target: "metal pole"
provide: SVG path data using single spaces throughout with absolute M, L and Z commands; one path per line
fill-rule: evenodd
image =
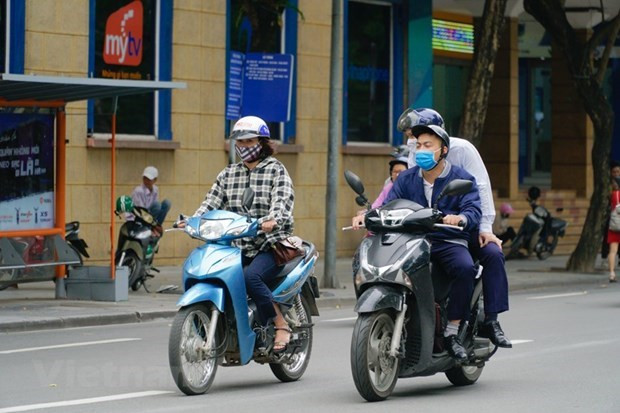
M 341 135 L 342 121 L 341 117 L 342 97 L 342 63 L 343 47 L 342 40 L 343 36 L 342 32 L 343 0 L 332 0 L 331 54 L 330 59 L 330 88 L 329 111 L 329 124 L 327 170 L 326 216 L 325 239 L 325 261 L 323 283 L 323 288 L 338 288 L 339 284 L 336 275 L 337 218 L 338 207 L 337 202 L 337 193 L 339 178 L 339 150 L 341 142 Z
M 110 257 L 111 280 L 115 280 L 115 271 L 116 267 L 115 262 L 114 227 L 115 194 L 116 166 L 116 148 L 115 144 L 116 130 L 116 118 L 118 96 L 113 97 L 113 107 L 111 123 L 111 175 L 110 198 L 110 240 L 111 244 Z

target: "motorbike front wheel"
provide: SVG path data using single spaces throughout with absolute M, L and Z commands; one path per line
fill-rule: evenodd
M 196 304 L 180 309 L 176 315 L 171 328 L 169 340 L 169 362 L 172 375 L 175 382 L 180 390 L 187 395 L 194 395 L 206 393 L 214 380 L 218 364 L 217 358 L 212 354 L 206 354 L 203 347 L 207 338 L 210 326 L 210 310 L 206 304 Z M 219 340 L 217 333 L 214 337 L 213 348 L 217 348 Z
M 313 332 L 312 327 L 308 327 L 296 333 L 300 335 L 305 335 L 299 349 L 292 354 L 289 361 L 285 363 L 270 363 L 269 365 L 274 375 L 283 382 L 290 382 L 298 380 L 304 373 L 309 363 L 312 349 Z M 295 299 L 294 305 L 284 317 L 291 319 L 293 324 L 302 325 L 311 325 L 312 322 L 309 307 L 305 300 L 299 295 Z
M 544 260 L 548 258 L 552 255 L 554 251 L 557 246 L 558 240 L 558 235 L 552 235 L 547 237 L 546 241 L 546 245 L 541 242 L 539 247 L 537 246 L 536 254 L 539 260 Z
M 353 332 L 351 346 L 351 368 L 355 386 L 362 397 L 368 401 L 380 401 L 385 399 L 391 394 L 398 379 L 399 359 L 389 354 L 392 337 L 394 333 L 394 319 L 387 310 L 366 314 L 360 314 L 356 322 Z

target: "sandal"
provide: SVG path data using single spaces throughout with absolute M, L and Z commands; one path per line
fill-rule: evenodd
M 286 351 L 288 343 L 290 342 L 290 338 L 292 333 L 292 330 L 287 326 L 285 327 L 275 327 L 276 332 L 276 336 L 278 330 L 282 331 L 286 331 L 288 333 L 288 337 L 286 341 L 276 341 L 274 336 L 274 341 L 273 352 L 277 354 Z
M 609 278 L 609 283 L 616 283 L 617 281 L 616 275 L 615 274 L 611 274 Z

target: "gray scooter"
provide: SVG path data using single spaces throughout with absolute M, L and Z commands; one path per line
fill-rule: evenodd
M 398 378 L 428 376 L 443 372 L 451 383 L 458 386 L 471 385 L 479 379 L 486 361 L 498 350 L 488 339 L 477 336 L 478 327 L 484 319 L 482 296 L 482 283 L 479 270 L 470 306 L 471 310 L 469 319 L 463 321 L 459 334 L 469 358 L 466 363 L 458 365 L 443 346 L 443 331 L 447 321 L 446 304 L 450 290 L 451 277 L 430 264 L 430 243 L 427 237 L 429 233 L 446 228 L 463 229 L 457 226 L 441 224 L 443 215 L 437 208 L 425 208 L 410 200 L 396 199 L 378 209 L 369 210 L 365 217 L 365 227 L 374 234 L 364 239 L 360 247 L 360 265 L 354 281 L 360 293 L 355 309 L 358 314 L 351 341 L 351 368 L 356 388 L 362 397 L 369 401 L 379 401 L 390 397 Z M 471 189 L 472 181 L 454 180 L 445 187 L 439 198 L 467 193 Z M 361 179 L 349 171 L 345 171 L 345 179 L 358 196 L 356 200 L 360 205 L 368 205 Z

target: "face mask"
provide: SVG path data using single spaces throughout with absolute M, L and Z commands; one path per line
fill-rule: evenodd
M 252 162 L 257 160 L 260 156 L 262 147 L 259 142 L 255 145 L 250 147 L 242 147 L 235 145 L 236 152 L 243 162 Z
M 416 150 L 415 156 L 416 164 L 421 168 L 426 171 L 432 170 L 436 166 L 438 162 L 434 158 L 434 154 L 442 148 L 434 151 L 426 150 Z

